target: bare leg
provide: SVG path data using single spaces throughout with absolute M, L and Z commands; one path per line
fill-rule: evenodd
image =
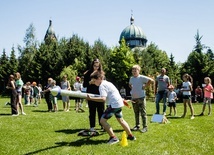
M 188 102 L 189 108 L 190 106 L 191 116 L 194 116 L 194 110 L 190 99 Z
M 132 133 L 128 124 L 123 118 L 117 118 L 117 120 L 126 132 L 128 135 L 132 135 Z
M 115 135 L 111 126 L 107 123 L 107 119 L 101 118 L 100 122 L 105 130 L 109 135 L 110 137 L 114 137 Z

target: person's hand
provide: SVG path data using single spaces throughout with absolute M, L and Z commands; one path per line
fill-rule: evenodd
M 87 94 L 86 100 L 91 100 L 91 99 L 90 95 Z
M 9 86 L 6 86 L 6 89 L 9 89 Z
M 89 83 L 90 85 L 95 83 L 94 82 L 92 79 L 90 82 L 89 80 Z

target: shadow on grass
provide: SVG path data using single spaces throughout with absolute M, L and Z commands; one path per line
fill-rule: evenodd
M 64 129 L 62 130 L 58 130 L 54 132 L 61 132 L 67 134 L 72 134 L 80 132 L 80 131 L 84 129 Z
M 178 116 L 167 116 L 167 119 L 184 119 Z
M 11 116 L 11 114 L 7 113 L 0 113 L 0 116 Z
M 45 113 L 49 113 L 48 110 L 32 110 L 32 112 L 38 112 Z
M 95 145 L 103 143 L 105 143 L 108 141 L 104 140 L 95 140 L 89 139 L 92 137 L 86 137 L 72 142 L 57 142 L 56 141 L 55 146 L 52 146 L 48 147 L 38 150 L 34 151 L 24 154 L 25 155 L 31 155 L 35 154 L 48 150 L 60 147 L 66 147 L 64 146 L 72 147 L 70 146 L 79 147 L 83 145 Z

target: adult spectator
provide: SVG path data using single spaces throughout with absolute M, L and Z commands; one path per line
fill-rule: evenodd
M 53 80 L 52 78 L 48 78 L 48 81 L 47 86 L 46 86 L 44 91 L 43 91 L 45 98 L 48 108 L 48 112 L 52 112 L 53 108 L 52 103 L 52 96 L 50 91 L 51 89 L 52 84 L 51 86 L 51 84 Z
M 98 94 L 99 96 L 99 86 L 96 86 L 93 81 L 91 81 L 90 75 L 95 71 L 102 71 L 102 66 L 99 60 L 100 59 L 94 59 L 91 65 L 89 70 L 87 70 L 84 74 L 84 78 L 83 87 L 86 87 L 87 89 L 87 93 Z M 99 102 L 91 101 L 92 100 L 88 101 L 89 113 L 90 130 L 93 131 L 95 131 L 96 117 L 96 110 L 98 113 L 98 118 L 99 124 L 101 127 L 102 129 L 101 123 L 100 125 L 100 120 L 102 115 L 104 111 L 104 102 Z
M 14 77 L 15 76 L 11 75 L 9 77 L 8 83 L 6 87 L 8 89 L 11 91 L 10 102 L 11 106 L 11 110 L 12 116 L 18 116 L 17 106 L 16 101 L 16 96 L 17 96 Z
M 67 79 L 67 75 L 65 75 L 64 74 L 63 79 L 61 82 L 61 89 L 64 90 L 71 90 L 70 83 Z M 70 103 L 69 96 L 62 96 L 63 108 L 64 111 L 67 112 L 69 111 L 70 107 Z
M 159 114 L 160 110 L 160 108 L 159 104 L 162 99 L 163 99 L 163 115 L 166 115 L 166 102 L 167 102 L 166 100 L 168 91 L 168 87 L 170 83 L 169 77 L 166 74 L 165 76 L 166 72 L 166 69 L 164 68 L 161 69 L 161 74 L 157 76 L 155 84 L 155 89 L 156 99 L 155 103 L 156 101 L 156 114 Z

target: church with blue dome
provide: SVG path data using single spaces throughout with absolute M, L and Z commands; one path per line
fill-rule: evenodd
M 134 24 L 134 18 L 132 14 L 130 20 L 130 25 L 125 28 L 121 33 L 119 40 L 119 43 L 121 43 L 121 40 L 124 38 L 126 42 L 127 45 L 132 49 L 138 48 L 139 49 L 144 49 L 146 47 L 147 39 L 141 28 L 141 27 L 138 26 Z

